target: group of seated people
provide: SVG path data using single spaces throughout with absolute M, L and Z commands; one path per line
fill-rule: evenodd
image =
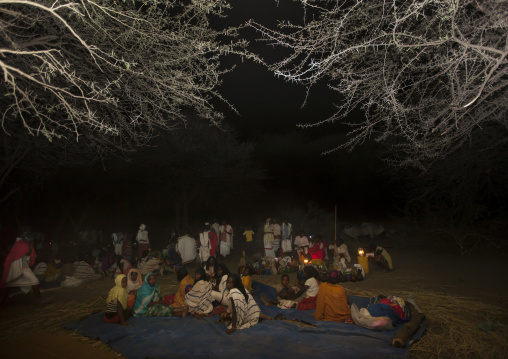
M 244 287 L 245 275 L 243 279 L 237 274 L 231 274 L 225 264 L 217 264 L 214 257 L 210 257 L 203 268 L 197 268 L 193 279 L 184 266 L 178 270 L 177 279 L 180 283 L 179 288 L 176 294 L 162 297 L 155 273 L 148 273 L 142 282 L 140 270 L 132 268 L 127 275 L 121 274 L 116 277 L 115 286 L 110 290 L 106 302 L 106 311 L 103 320 L 108 323 L 119 323 L 124 326 L 131 325 L 127 320 L 131 315 L 135 317 L 169 317 L 173 316 L 184 317 L 190 315 L 200 318 L 211 313 L 214 308 L 213 302 L 227 307 L 227 311 L 221 314 L 222 320 L 228 322 L 227 334 L 231 334 L 238 329 L 244 329 L 256 324 L 263 317 L 259 308 L 249 291 Z
M 199 319 L 206 315 L 221 313 L 221 320 L 227 322 L 227 333 L 231 334 L 236 330 L 248 328 L 256 324 L 260 319 L 273 319 L 263 314 L 252 296 L 252 280 L 249 267 L 243 268 L 243 276 L 231 272 L 224 264 L 216 262 L 215 257 L 210 257 L 203 268 L 196 268 L 193 278 L 184 267 L 178 270 L 177 279 L 180 283 L 177 293 L 162 297 L 155 273 L 147 273 L 143 283 L 139 269 L 131 269 L 127 275 L 119 274 L 115 280 L 115 287 L 111 289 L 106 301 L 107 305 L 104 321 L 108 323 L 119 323 L 124 326 L 130 325 L 127 320 L 131 315 L 135 317 L 164 317 L 193 315 Z M 276 300 L 270 300 L 261 294 L 261 300 L 265 306 L 276 306 L 282 309 L 315 310 L 313 317 L 318 320 L 353 323 L 370 329 L 381 330 L 391 329 L 394 318 L 390 318 L 382 311 L 388 308 L 380 309 L 376 305 L 387 305 L 394 310 L 388 311 L 397 313 L 401 321 L 406 320 L 403 301 L 398 296 L 371 304 L 368 310 L 359 311 L 355 306 L 351 307 L 347 290 L 339 284 L 339 273 L 336 269 L 331 271 L 327 282 L 319 283 L 318 279 L 319 273 L 313 265 L 307 265 L 299 275 L 299 284 L 291 287 L 289 274 L 281 275 L 281 284 L 276 287 Z M 218 306 L 223 310 L 216 310 Z

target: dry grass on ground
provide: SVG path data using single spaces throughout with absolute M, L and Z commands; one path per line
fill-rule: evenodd
M 466 298 L 441 293 L 426 291 L 417 292 L 413 291 L 413 295 L 418 305 L 426 315 L 428 321 L 426 333 L 421 340 L 410 347 L 411 358 L 505 358 L 508 351 L 507 329 L 508 321 L 508 315 L 501 307 Z M 0 340 L 21 335 L 30 332 L 46 331 L 66 334 L 83 342 L 106 351 L 114 352 L 108 345 L 101 342 L 61 328 L 62 324 L 70 321 L 77 320 L 104 309 L 105 297 L 98 297 L 84 302 L 73 301 L 64 305 L 58 304 L 48 304 L 32 311 L 27 308 L 21 312 L 2 318 L 0 329 Z M 161 293 L 174 293 L 178 287 L 174 281 L 161 280 Z M 477 323 L 489 321 L 496 323 L 502 328 L 494 331 L 484 331 L 478 328 Z M 384 291 L 370 290 L 366 291 L 352 290 L 352 295 L 373 296 Z M 274 285 L 272 276 L 260 276 L 255 279 Z M 405 297 L 408 293 L 398 293 Z

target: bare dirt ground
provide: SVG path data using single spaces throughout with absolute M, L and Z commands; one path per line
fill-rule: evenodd
M 361 295 L 394 294 L 405 295 L 412 292 L 418 304 L 427 315 L 428 323 L 427 333 L 421 341 L 413 346 L 410 352 L 413 358 L 453 358 L 458 356 L 473 358 L 506 357 L 508 333 L 508 314 L 505 309 L 508 303 L 508 264 L 499 253 L 463 256 L 457 254 L 388 243 L 384 243 L 393 260 L 394 270 L 389 272 L 377 267 L 370 267 L 370 272 L 364 281 L 342 283 L 352 294 Z M 43 291 L 44 305 L 35 307 L 33 295 L 20 295 L 10 298 L 0 312 L 0 339 L 6 339 L 42 330 L 71 334 L 59 328 L 64 322 L 77 319 L 95 310 L 99 310 L 109 290 L 114 284 L 110 278 L 73 288 L 56 288 Z M 242 242 L 238 241 L 231 256 L 225 259 L 219 256 L 218 261 L 226 264 L 232 272 L 236 270 L 243 248 Z M 167 274 L 158 279 L 164 295 L 177 292 L 176 274 Z M 253 280 L 276 286 L 280 281 L 280 275 L 255 275 Z M 482 321 L 496 322 L 502 326 L 493 332 L 483 332 L 475 326 Z M 469 337 L 455 332 L 461 324 L 466 322 Z M 350 254 L 356 264 L 356 245 L 350 244 Z M 82 341 L 95 346 L 92 341 L 82 337 Z M 198 264 L 194 264 L 189 267 L 190 273 Z M 296 282 L 296 275 L 292 274 L 291 282 Z M 53 312 L 58 318 L 48 317 Z M 104 345 L 103 350 L 112 350 Z

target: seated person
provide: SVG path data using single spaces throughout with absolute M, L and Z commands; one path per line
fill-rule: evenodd
M 302 283 L 299 291 L 294 294 L 294 299 L 284 299 L 273 301 L 268 300 L 266 296 L 262 295 L 261 299 L 266 306 L 277 306 L 282 309 L 287 309 L 296 308 L 300 310 L 310 310 L 316 308 L 316 298 L 319 288 L 319 283 L 316 278 L 320 274 L 314 266 L 305 266 L 303 272 Z
M 120 274 L 128 275 L 129 271 L 133 268 L 131 264 L 128 260 L 123 258 L 120 254 L 116 256 L 117 262 L 117 267 L 114 275 L 115 277 L 119 275 Z
M 212 286 L 215 286 L 216 282 L 217 274 L 217 264 L 216 259 L 214 256 L 210 256 L 206 262 L 204 267 L 205 271 L 206 274 L 212 284 Z
M 252 283 L 251 268 L 247 266 L 243 269 L 243 273 L 242 281 L 243 285 L 245 288 L 249 293 L 252 292 Z
M 339 271 L 334 270 L 329 273 L 329 282 L 320 284 L 317 299 L 316 311 L 313 315 L 316 320 L 343 322 L 352 322 L 351 317 L 351 311 L 348 304 L 349 296 L 346 290 L 342 286 L 338 284 L 339 276 Z
M 226 333 L 231 334 L 238 329 L 245 329 L 257 324 L 260 318 L 261 311 L 251 294 L 247 292 L 243 285 L 241 278 L 238 274 L 230 274 L 227 280 L 227 286 L 229 294 L 228 297 L 229 305 L 227 314 L 221 318 L 226 319 L 231 319 L 231 322 L 228 326 Z
M 74 270 L 73 277 L 77 279 L 83 280 L 85 282 L 89 282 L 100 279 L 104 276 L 95 272 L 91 264 L 93 260 L 89 257 L 86 257 L 87 260 L 78 261 L 74 263 Z
M 138 269 L 132 269 L 128 272 L 127 279 L 127 287 L 128 297 L 127 304 L 128 308 L 132 310 L 134 306 L 137 291 L 143 283 L 142 282 L 141 275 Z
M 327 252 L 326 254 L 327 245 L 324 240 L 323 240 L 321 235 L 316 235 L 312 243 L 309 248 L 309 252 L 311 255 L 312 259 L 316 259 L 323 260 L 327 259 Z
M 56 259 L 48 262 L 47 271 L 46 269 L 45 276 L 45 282 L 52 282 L 56 281 L 61 280 L 62 267 L 62 263 L 60 260 Z
M 391 257 L 387 251 L 383 248 L 375 244 L 371 244 L 369 247 L 369 252 L 374 252 L 374 262 L 383 268 L 387 269 L 389 271 L 393 270 L 392 260 Z
M 193 314 L 196 318 L 201 319 L 204 315 L 209 313 L 213 310 L 212 301 L 212 285 L 209 281 L 204 269 L 199 267 L 195 272 L 195 281 L 194 285 L 191 290 L 186 294 L 185 299 L 185 305 L 188 309 L 188 313 Z
M 187 313 L 187 307 L 174 308 L 164 304 L 160 294 L 160 288 L 156 281 L 156 276 L 152 273 L 148 273 L 145 278 L 145 283 L 137 290 L 133 313 L 135 317 L 165 317 L 178 316 L 185 317 Z
M 194 283 L 194 280 L 187 271 L 186 268 L 183 267 L 178 270 L 177 279 L 180 283 L 178 291 L 175 295 L 173 303 L 170 304 L 171 307 L 181 307 L 185 305 L 185 295 L 191 290 Z
M 294 298 L 295 292 L 291 286 L 289 285 L 290 279 L 288 274 L 283 274 L 281 277 L 281 284 L 277 285 L 276 290 L 276 296 L 278 300 L 282 299 L 286 300 Z
M 212 296 L 213 300 L 223 305 L 228 305 L 227 297 L 229 293 L 227 286 L 227 279 L 230 273 L 226 265 L 221 263 L 216 265 L 217 283 L 218 283 L 214 289 L 213 287 Z
M 128 295 L 126 290 L 127 282 L 127 277 L 124 275 L 119 275 L 115 280 L 115 286 L 109 292 L 108 296 L 106 300 L 106 311 L 104 317 L 104 322 L 109 323 L 119 323 L 123 326 L 131 326 L 126 320 L 130 317 L 131 313 L 127 306 L 127 301 Z
M 162 266 L 161 262 L 158 258 L 154 257 L 150 258 L 150 252 L 149 250 L 145 250 L 142 254 L 142 258 L 138 264 L 138 268 L 140 271 L 141 275 L 145 275 L 146 277 L 146 274 L 155 272 L 160 271 L 160 270 Z

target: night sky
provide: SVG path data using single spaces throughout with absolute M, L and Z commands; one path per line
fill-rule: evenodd
M 241 189 L 232 194 L 226 205 L 219 200 L 230 188 L 217 189 L 203 196 L 214 200 L 199 199 L 189 208 L 191 221 L 200 223 L 213 217 L 237 217 L 239 221 L 249 216 L 260 219 L 277 214 L 281 207 L 297 205 L 305 208 L 311 200 L 331 213 L 337 204 L 340 220 L 355 222 L 384 219 L 402 205 L 399 177 L 390 176 L 391 170 L 381 159 L 384 149 L 374 142 L 367 142 L 351 152 L 342 150 L 323 157 L 322 152 L 345 142 L 348 127 L 336 123 L 323 125 L 312 129 L 301 129 L 296 125 L 325 119 L 334 113 L 334 104 L 341 99 L 323 83 L 312 88 L 306 106 L 302 108 L 306 91 L 304 87 L 285 82 L 252 61 L 231 57 L 224 60 L 225 67 L 235 65 L 237 69 L 225 75 L 219 91 L 239 112 L 240 116 L 217 102 L 217 107 L 224 110 L 225 121 L 240 141 L 254 144 L 253 157 L 265 175 L 251 195 Z M 150 217 L 169 224 L 174 218 L 169 201 L 162 196 L 162 189 L 146 179 L 159 176 L 161 169 L 156 162 L 167 155 L 156 146 L 142 149 L 128 160 L 116 158 L 78 168 L 60 168 L 40 182 L 33 182 L 12 201 L 8 210 L 16 219 L 10 218 L 2 223 L 2 241 L 11 241 L 12 228 L 19 230 L 20 225 L 27 224 L 38 230 L 48 230 L 61 236 L 69 231 L 87 207 L 92 205 L 81 226 L 103 227 L 112 230 L 119 226 L 135 228 Z M 298 21 L 302 18 L 301 6 L 291 1 L 258 0 L 254 1 L 234 0 L 227 19 L 214 22 L 213 26 L 218 28 L 241 24 L 249 19 L 254 19 L 273 29 L 276 25 L 276 19 Z M 251 50 L 258 53 L 268 61 L 274 61 L 285 55 L 254 41 L 256 35 L 248 32 L 244 34 L 251 42 Z M 148 157 L 153 165 L 148 169 L 143 167 Z M 358 111 L 351 116 L 361 119 L 362 113 Z

